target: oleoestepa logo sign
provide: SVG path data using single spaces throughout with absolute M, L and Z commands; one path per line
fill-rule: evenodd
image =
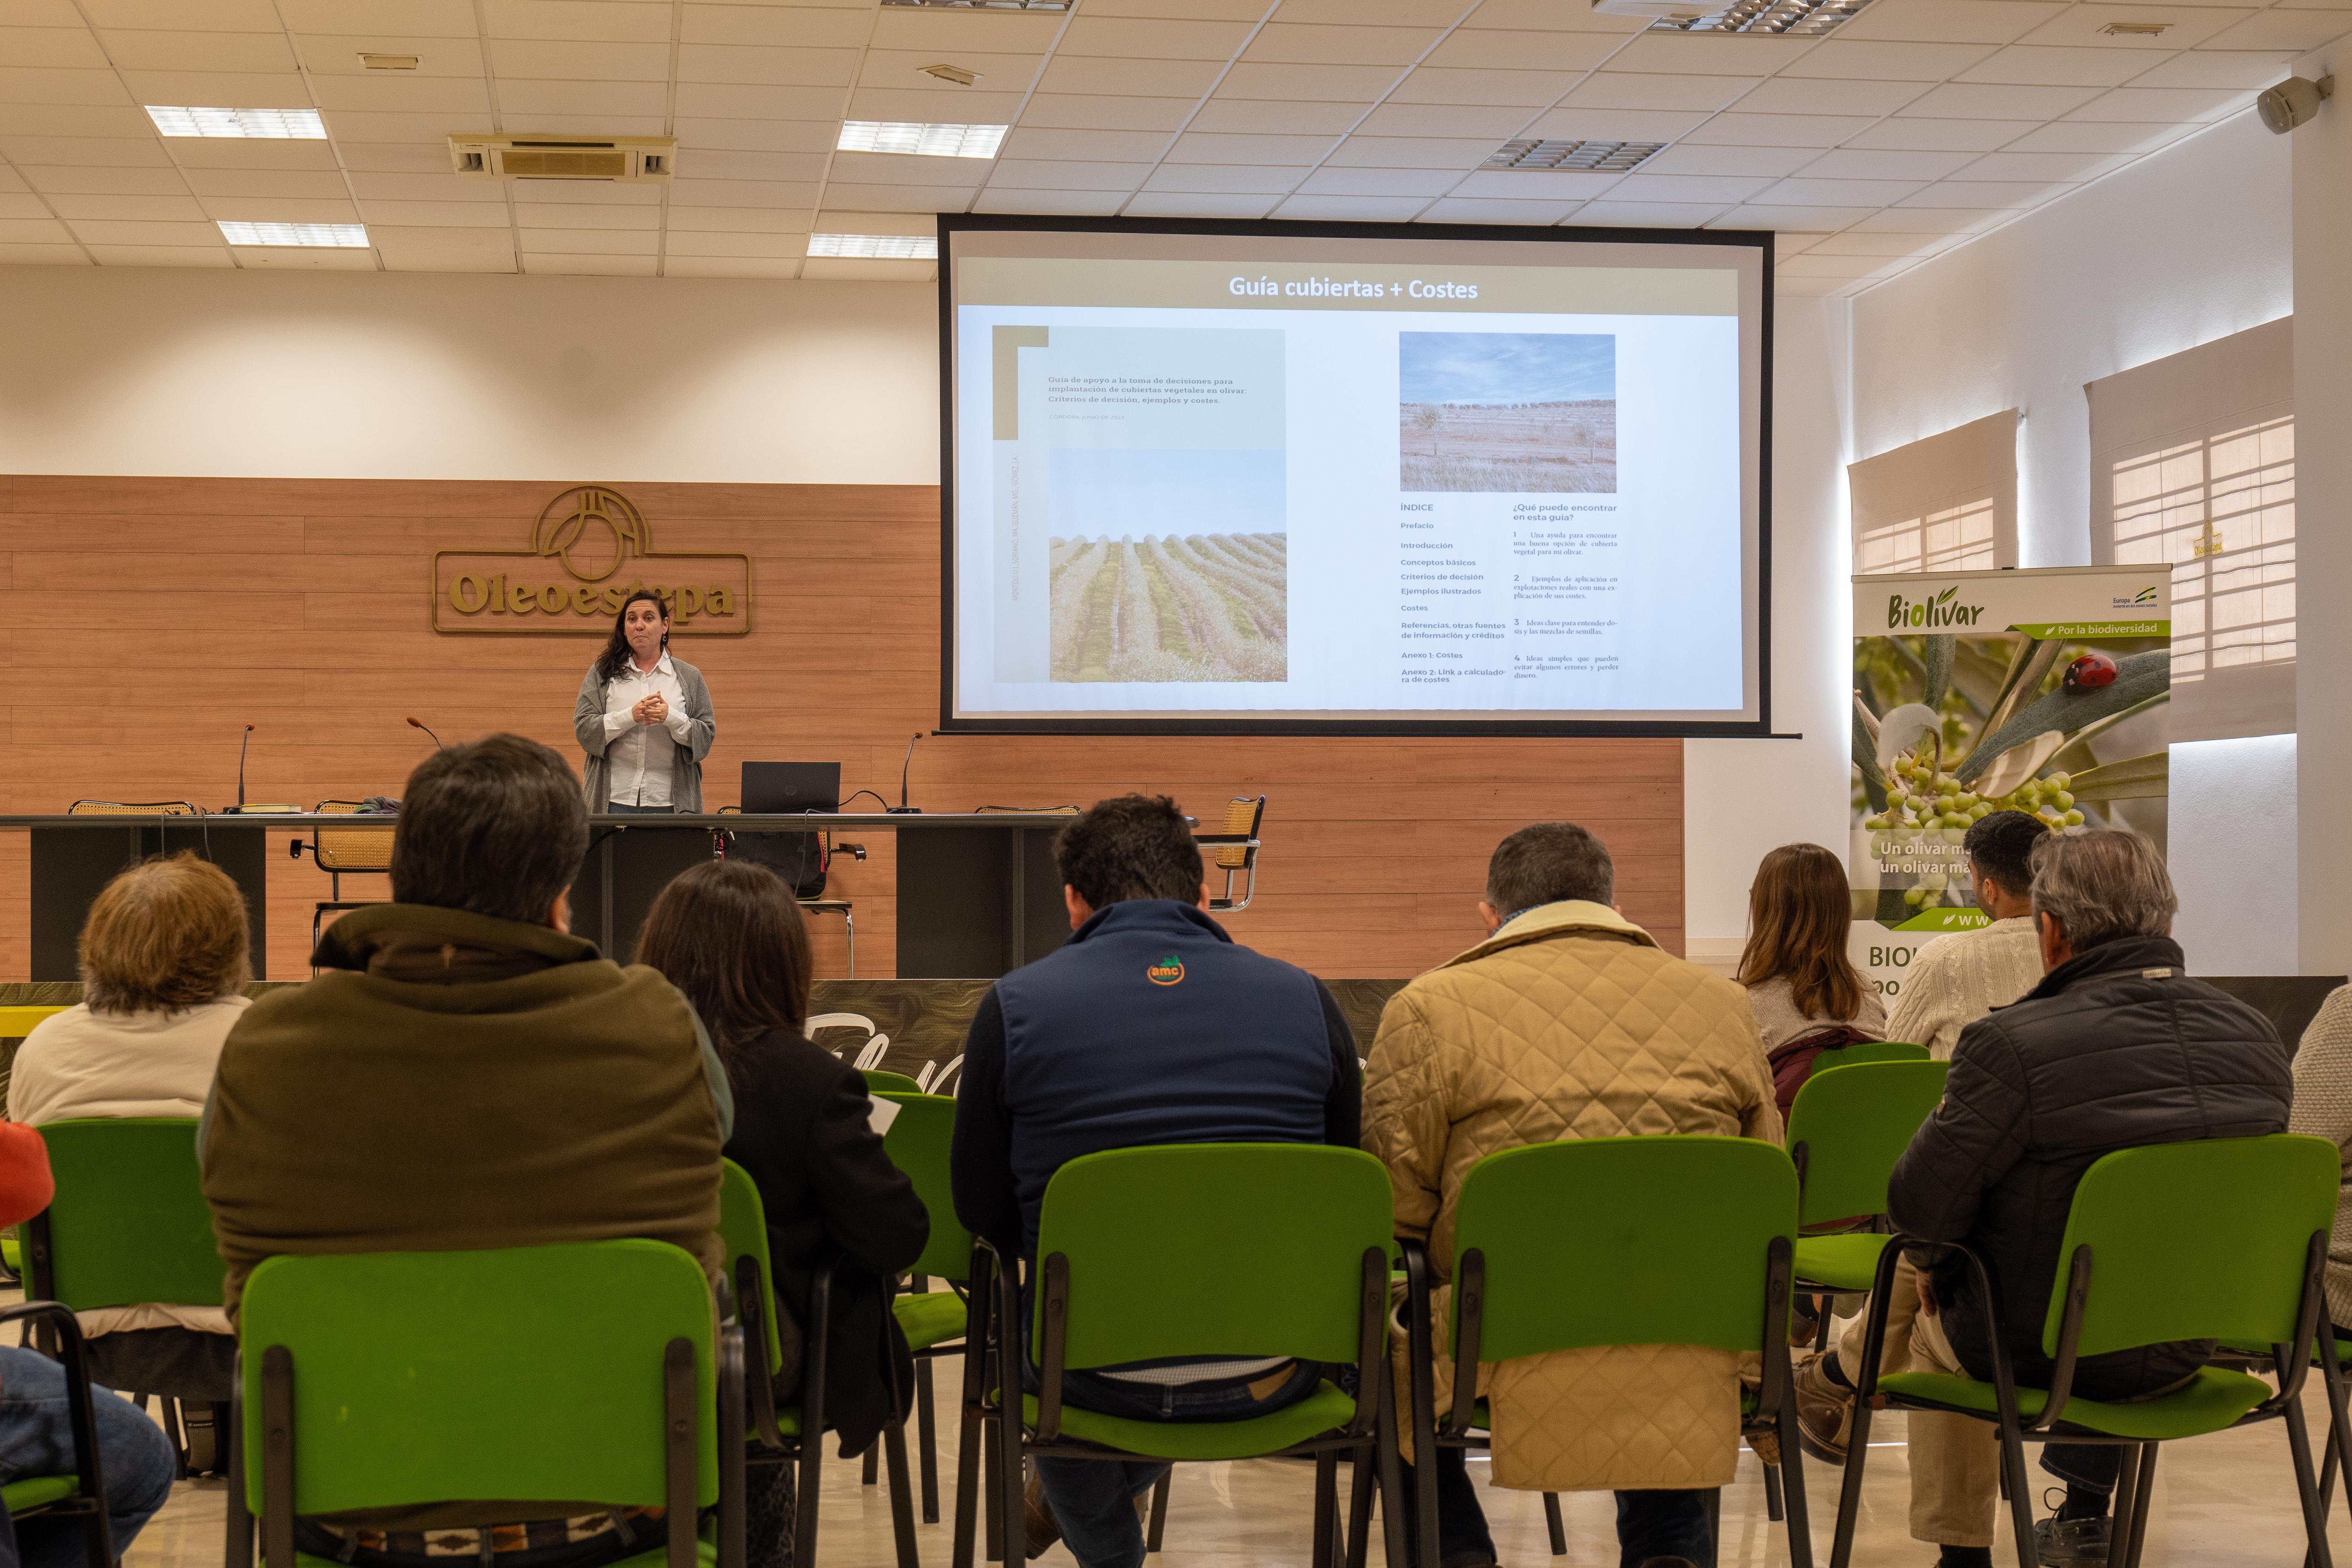
M 637 507 L 612 486 L 578 485 L 560 492 L 541 508 L 529 532 L 527 548 L 517 550 L 441 550 L 432 556 L 430 614 L 434 631 L 452 635 L 606 635 L 627 595 L 649 587 L 670 606 L 675 626 L 703 636 L 740 636 L 751 631 L 752 584 L 750 558 L 737 552 L 655 552 L 647 522 Z

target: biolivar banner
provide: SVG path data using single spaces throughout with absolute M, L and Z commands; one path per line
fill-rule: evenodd
M 1907 969 L 1926 942 L 1989 923 L 1976 904 L 1963 839 L 1969 826 L 1999 809 L 2024 810 L 2057 831 L 2102 826 L 2128 827 L 2165 845 L 2168 785 L 2168 708 L 2170 692 L 2170 566 L 2134 565 L 1863 576 L 1854 578 L 1850 868 L 1853 901 L 1851 954 L 1894 1014 Z

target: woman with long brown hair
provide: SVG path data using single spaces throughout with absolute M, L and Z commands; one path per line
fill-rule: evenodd
M 742 861 L 709 861 L 692 867 L 664 889 L 647 916 L 635 957 L 669 979 L 695 1007 L 718 1052 L 735 1100 L 735 1127 L 722 1152 L 744 1168 L 760 1190 L 769 1232 L 786 1365 L 775 1383 L 780 1403 L 794 1396 L 800 1375 L 799 1321 L 818 1261 L 838 1258 L 825 1376 L 825 1413 L 846 1454 L 861 1452 L 887 1425 L 903 1421 L 913 1390 L 911 1356 L 888 1304 L 896 1277 L 916 1260 L 929 1238 L 929 1215 L 906 1176 L 891 1163 L 871 1124 L 872 1104 L 860 1073 L 804 1037 L 813 963 L 803 915 L 785 883 L 764 867 Z M 793 1510 L 791 1466 L 760 1466 L 752 1472 L 772 1489 L 752 1499 L 751 1562 L 755 1568 L 781 1560 Z
M 1881 1001 L 1847 956 L 1852 906 L 1844 864 L 1834 853 L 1814 843 L 1795 843 L 1775 848 L 1761 860 L 1750 889 L 1748 938 L 1735 978 L 1744 986 L 1775 1074 L 1776 1090 L 1784 1115 L 1820 1050 L 1882 1037 L 1886 1019 Z

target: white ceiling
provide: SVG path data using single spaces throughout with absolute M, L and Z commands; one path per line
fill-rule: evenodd
M 2117 0 L 1879 0 L 1828 39 L 1654 34 L 1575 0 L 1080 0 L 1070 15 L 924 11 L 852 0 L 0 0 L 0 263 L 808 278 L 931 276 L 931 264 L 806 258 L 809 232 L 927 233 L 936 211 L 1780 229 L 1782 292 L 1855 291 L 2243 108 L 2297 56 L 2352 30 L 2344 0 L 2138 4 Z M 483 132 L 676 135 L 678 177 L 666 186 L 467 181 L 449 173 L 446 135 Z M 994 161 L 834 152 L 842 119 L 1003 122 L 1014 127 Z M 143 104 L 320 109 L 330 142 L 162 139 L 141 109 Z M 1502 142 L 1521 136 L 1669 141 L 1673 146 L 1628 174 L 1478 170 Z M 368 250 L 228 247 L 214 220 L 366 223 Z M 366 72 L 361 51 L 418 54 L 415 73 Z M 2170 22 L 2157 38 L 2102 35 L 2114 20 Z M 920 74 L 940 61 L 982 73 L 968 89 Z

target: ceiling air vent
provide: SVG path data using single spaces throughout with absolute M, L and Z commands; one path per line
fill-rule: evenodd
M 1507 142 L 1481 165 L 1487 170 L 1513 169 L 1540 171 L 1622 172 L 1634 167 L 1665 147 L 1666 142 L 1589 140 L 1517 140 Z
M 486 179 L 533 179 L 634 183 L 669 180 L 674 171 L 676 140 L 664 137 L 569 138 L 515 136 L 452 136 L 448 142 L 454 170 L 460 175 Z
M 1673 31 L 1691 34 L 1817 37 L 1828 34 L 1863 10 L 1870 0 L 1735 0 L 1727 5 L 1717 0 L 1592 0 L 1592 9 L 1606 14 L 1651 17 L 1651 31 Z

